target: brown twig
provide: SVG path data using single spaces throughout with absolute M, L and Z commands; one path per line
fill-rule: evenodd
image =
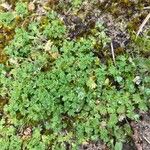
M 150 6 L 148 6 L 146 7 L 142 8 L 145 10 L 150 9 Z
M 113 44 L 111 41 L 111 52 L 113 61 L 116 66 L 115 60 L 115 57 Z
M 144 140 L 149 144 L 150 144 L 150 141 L 143 135 Z
M 136 37 L 139 36 L 139 35 L 142 31 L 144 27 L 150 18 L 150 13 L 149 13 L 144 20 L 140 26 L 138 31 L 136 35 Z

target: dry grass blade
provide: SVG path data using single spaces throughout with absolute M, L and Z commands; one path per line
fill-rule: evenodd
M 116 64 L 115 61 L 115 57 L 113 44 L 111 41 L 111 51 L 114 64 Z
M 149 144 L 150 144 L 150 141 L 144 136 L 143 135 L 144 140 Z
M 150 9 L 150 6 L 148 6 L 146 7 L 142 8 L 145 10 Z
M 136 35 L 136 37 L 139 36 L 140 33 L 142 32 L 143 28 L 146 24 L 150 18 L 150 13 L 149 13 L 144 20 L 140 26 L 138 31 Z

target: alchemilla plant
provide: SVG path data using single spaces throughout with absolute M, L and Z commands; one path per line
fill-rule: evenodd
M 131 134 L 131 130 L 129 124 L 120 125 L 120 122 L 128 119 L 135 120 L 139 118 L 137 110 L 147 111 L 148 107 L 150 93 L 149 84 L 150 79 L 147 71 L 140 62 L 141 58 L 134 58 L 127 54 L 120 55 L 116 59 L 116 65 L 109 59 L 105 64 L 94 54 L 95 45 L 98 43 L 101 47 L 100 51 L 106 45 L 111 43 L 105 32 L 105 28 L 98 22 L 95 26 L 93 33 L 74 39 L 69 38 L 67 28 L 56 12 L 50 11 L 40 20 L 34 20 L 25 26 L 17 27 L 15 29 L 14 37 L 4 49 L 8 57 L 7 62 L 0 65 L 0 91 L 1 99 L 8 101 L 2 105 L 0 125 L 0 144 L 1 150 L 19 150 L 23 149 L 34 150 L 46 150 L 50 149 L 57 150 L 66 150 L 69 143 L 70 149 L 75 150 L 79 149 L 79 145 L 89 141 L 95 141 L 102 140 L 112 146 L 114 143 L 113 139 L 115 138 L 118 145 L 121 145 L 125 138 Z M 29 14 L 26 3 L 16 3 L 16 14 L 1 13 L 0 16 L 9 16 L 0 20 L 3 25 L 9 26 L 11 22 L 15 22 L 16 15 L 23 19 Z M 148 68 L 148 63 L 143 59 L 143 64 Z

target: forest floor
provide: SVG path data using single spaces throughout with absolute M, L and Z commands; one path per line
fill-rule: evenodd
M 101 0 L 101 4 L 98 0 L 98 2 L 91 1 L 83 3 L 83 5 L 76 8 L 77 9 L 72 9 L 68 0 L 62 1 L 63 7 L 59 4 L 59 0 L 33 0 L 35 1 L 30 1 L 29 6 L 29 10 L 36 12 L 39 18 L 46 13 L 46 9 L 50 6 L 58 13 L 60 17 L 65 23 L 69 30 L 69 37 L 73 39 L 77 38 L 84 34 L 88 34 L 89 31 L 94 25 L 97 21 L 102 22 L 107 29 L 106 34 L 111 38 L 112 44 L 114 51 L 115 56 L 125 52 L 132 53 L 132 42 L 131 37 L 132 33 L 137 33 L 141 25 L 146 17 L 150 12 L 150 1 L 148 0 L 139 1 L 131 0 L 118 1 L 112 0 Z M 137 121 L 128 121 L 133 131 L 133 135 L 123 144 L 123 150 L 150 150 L 150 111 L 146 112 L 138 112 L 140 116 L 140 121 L 136 122 Z M 91 142 L 84 144 L 80 146 L 80 150 L 110 150 L 106 145 L 99 141 L 97 142 Z M 99 53 L 98 56 L 105 64 L 107 57 L 112 57 L 111 45 L 107 45 L 106 48 L 107 49 L 104 53 Z M 1 6 L 4 10 L 10 11 L 14 6 L 15 1 L 11 0 L 3 2 Z M 150 29 L 150 18 L 142 29 L 140 34 L 144 34 L 148 30 Z M 149 52 L 143 54 L 147 59 L 150 55 Z M 1 62 L 4 56 L 1 51 Z

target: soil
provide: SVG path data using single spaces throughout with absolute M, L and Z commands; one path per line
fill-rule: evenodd
M 142 113 L 141 115 L 142 117 L 141 121 L 137 123 L 137 127 L 139 128 L 139 135 L 141 139 L 142 143 L 142 146 L 143 150 L 150 150 L 150 112 L 146 113 Z
M 94 142 L 92 142 L 88 144 L 82 145 L 81 145 L 79 150 L 109 150 L 106 145 L 99 141 L 99 142 L 92 143 Z

